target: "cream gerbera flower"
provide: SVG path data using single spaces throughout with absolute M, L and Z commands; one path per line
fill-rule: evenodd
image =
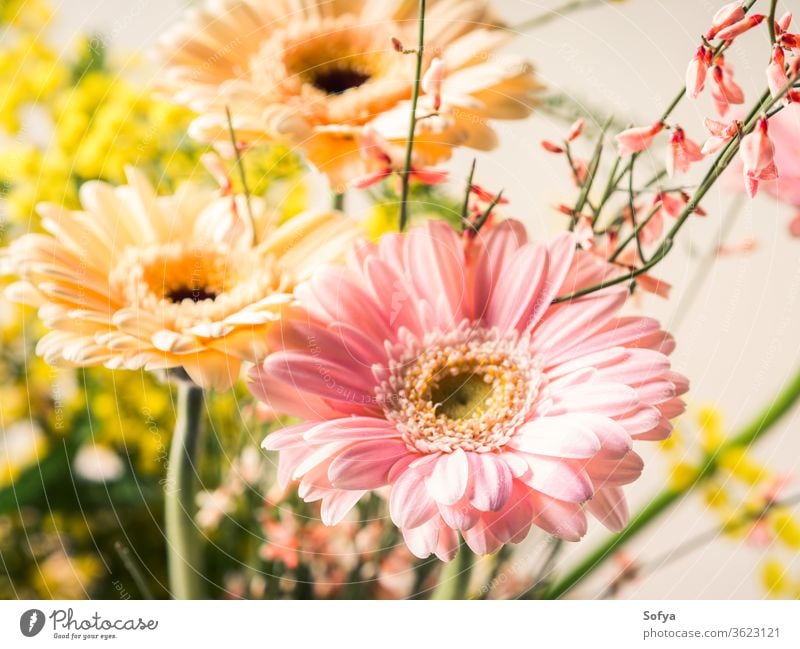
M 128 186 L 115 187 L 96 181 L 83 184 L 80 194 L 83 211 L 70 211 L 48 203 L 38 207 L 46 234 L 30 233 L 15 240 L 3 254 L 3 272 L 22 278 L 7 289 L 9 299 L 37 306 L 44 324 L 54 330 L 40 340 L 36 350 L 50 364 L 151 370 L 182 367 L 197 385 L 224 390 L 237 379 L 242 361 L 257 361 L 265 355 L 265 330 L 291 302 L 294 284 L 307 277 L 315 264 L 335 260 L 358 234 L 353 223 L 340 213 L 304 213 L 279 226 L 273 222 L 261 200 L 252 200 L 258 242 L 255 246 L 251 221 L 240 216 L 246 209 L 243 198 L 220 197 L 201 187 L 185 185 L 172 196 L 156 196 L 150 183 L 137 171 L 128 169 Z
M 417 42 L 416 2 L 396 0 L 346 1 L 228 0 L 206 3 L 205 8 L 190 11 L 185 19 L 163 36 L 158 49 L 166 70 L 163 88 L 177 100 L 200 113 L 190 131 L 204 141 L 229 143 L 225 108 L 229 106 L 237 135 L 242 141 L 279 140 L 304 150 L 308 160 L 328 175 L 335 187 L 366 173 L 358 148 L 359 135 L 369 123 L 389 140 L 402 142 L 406 137 L 416 57 L 403 55 L 393 49 L 392 37 L 411 47 Z M 522 118 L 530 114 L 537 85 L 530 65 L 518 56 L 501 56 L 495 52 L 514 35 L 501 27 L 484 0 L 428 0 L 424 70 L 436 56 L 443 60 L 445 77 L 441 89 L 443 101 L 437 115 L 419 122 L 415 149 L 421 164 L 431 164 L 448 157 L 453 147 L 461 145 L 483 150 L 495 147 L 496 135 L 486 120 Z M 422 115 L 433 113 L 433 98 L 423 94 L 418 109 Z

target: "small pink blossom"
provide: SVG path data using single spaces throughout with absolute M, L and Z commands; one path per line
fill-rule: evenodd
M 549 140 L 543 139 L 540 143 L 543 149 L 549 153 L 560 154 L 564 153 L 564 148 L 557 144 Z
M 784 90 L 789 83 L 789 78 L 786 72 L 785 60 L 785 56 L 783 48 L 776 44 L 773 48 L 771 60 L 766 71 L 768 87 L 773 98 L 777 98 Z M 788 97 L 783 101 L 789 101 Z
M 792 12 L 787 12 L 776 21 L 776 31 L 780 34 L 787 32 L 790 26 L 792 19 Z
M 787 49 L 794 50 L 800 49 L 800 35 L 796 34 L 788 33 L 784 33 L 779 36 L 777 40 L 778 44 Z
M 584 183 L 587 177 L 588 171 L 588 161 L 584 159 L 575 157 L 577 158 L 573 158 L 574 172 L 574 179 L 577 185 L 580 186 Z
M 789 232 L 792 237 L 796 238 L 800 238 L 800 212 L 798 212 L 792 219 L 789 224 Z
M 474 183 L 470 187 L 470 192 L 475 196 L 477 200 L 483 203 L 490 203 L 494 202 L 497 204 L 507 204 L 509 200 L 498 193 L 494 193 Z
M 651 144 L 653 139 L 664 127 L 664 123 L 659 121 L 649 126 L 638 127 L 634 127 L 624 130 L 615 137 L 618 147 L 620 156 L 627 156 L 647 149 Z
M 716 37 L 718 32 L 742 20 L 745 16 L 745 12 L 741 0 L 727 4 L 719 9 L 713 17 L 711 27 L 706 34 L 706 38 L 710 40 Z
M 400 173 L 404 168 L 403 152 L 393 146 L 374 130 L 366 128 L 359 142 L 360 152 L 370 170 L 367 174 L 352 181 L 351 186 L 357 189 L 365 189 L 378 183 L 395 173 Z M 440 184 L 448 178 L 447 172 L 442 170 L 421 168 L 412 165 L 409 171 L 409 178 L 428 185 Z
M 692 140 L 686 137 L 684 130 L 680 126 L 676 126 L 673 131 L 667 151 L 666 158 L 666 169 L 669 177 L 673 177 L 676 172 L 681 173 L 687 172 L 691 164 L 700 160 L 703 158 L 703 154 L 698 144 Z
M 712 96 L 717 107 L 719 114 L 723 116 L 728 112 L 730 105 L 738 105 L 744 103 L 745 99 L 744 93 L 740 86 L 734 81 L 732 68 L 726 64 L 723 57 L 718 57 L 712 71 L 712 78 L 716 85 L 712 92 Z
M 743 163 L 743 172 L 747 193 L 752 198 L 757 194 L 759 181 L 770 181 L 778 178 L 778 172 L 774 160 L 774 145 L 768 134 L 768 119 L 763 115 L 758 121 L 753 132 L 743 138 L 740 147 L 740 156 Z
M 573 123 L 568 132 L 567 137 L 567 141 L 573 141 L 579 137 L 583 131 L 585 125 L 585 121 L 582 117 Z
M 713 154 L 720 150 L 741 130 L 742 126 L 741 121 L 735 120 L 728 124 L 726 124 L 706 117 L 704 124 L 711 135 L 703 145 L 701 150 L 704 155 Z
M 421 86 L 425 93 L 433 98 L 433 105 L 434 111 L 438 111 L 441 107 L 442 99 L 442 88 L 445 76 L 445 64 L 440 58 L 436 57 L 431 62 L 421 81 Z
M 754 14 L 743 19 L 719 31 L 716 36 L 720 39 L 730 41 L 741 35 L 760 24 L 767 17 L 762 14 Z
M 647 222 L 641 225 L 639 233 L 640 241 L 645 245 L 651 244 L 659 239 L 663 232 L 665 207 L 663 203 L 661 194 L 657 194 L 654 199 L 647 214 L 641 217 L 641 221 L 649 215 Z M 625 214 L 630 215 L 630 210 Z M 638 207 L 637 209 L 637 218 L 638 216 Z
M 711 57 L 711 53 L 705 46 L 701 45 L 698 48 L 687 69 L 686 76 L 686 92 L 695 100 L 703 90 Z
M 750 237 L 746 237 L 738 241 L 726 244 L 720 245 L 717 250 L 717 255 L 721 257 L 730 256 L 736 256 L 752 252 L 757 249 L 758 245 L 757 239 L 751 236 Z
M 591 250 L 594 246 L 594 231 L 592 225 L 592 221 L 591 217 L 585 216 L 580 216 L 574 230 L 577 244 L 584 250 Z

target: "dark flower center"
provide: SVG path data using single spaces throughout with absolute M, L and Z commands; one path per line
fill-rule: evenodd
M 359 87 L 369 80 L 370 76 L 360 71 L 351 68 L 341 67 L 331 67 L 317 71 L 311 79 L 311 84 L 318 89 L 329 95 L 339 95 L 350 89 Z
M 188 287 L 178 287 L 168 292 L 164 297 L 174 303 L 179 303 L 188 298 L 189 299 L 196 303 L 208 299 L 214 300 L 218 294 L 214 292 L 201 287 L 196 288 Z
M 455 375 L 447 375 L 435 382 L 430 388 L 430 398 L 438 414 L 442 415 L 452 420 L 466 419 L 472 417 L 479 417 L 486 406 L 487 402 L 495 391 L 492 381 L 487 382 L 482 374 L 470 372 L 469 371 Z

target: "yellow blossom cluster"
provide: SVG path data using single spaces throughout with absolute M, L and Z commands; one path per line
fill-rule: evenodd
M 748 447 L 728 444 L 722 413 L 714 406 L 706 405 L 697 409 L 691 418 L 687 417 L 683 425 L 689 424 L 692 436 L 677 428 L 671 437 L 660 443 L 670 464 L 670 482 L 673 489 L 683 489 L 694 482 L 707 461 L 712 457 L 718 468 L 712 477 L 699 483 L 698 489 L 706 506 L 716 517 L 723 535 L 775 552 L 786 551 L 795 555 L 800 549 L 800 522 L 793 511 L 797 504 L 793 499 L 800 486 L 793 491 L 791 487 L 792 476 L 775 472 L 756 459 Z M 763 565 L 763 583 L 769 593 L 787 595 L 791 589 L 783 575 L 784 569 L 778 572 L 779 559 L 772 557 Z

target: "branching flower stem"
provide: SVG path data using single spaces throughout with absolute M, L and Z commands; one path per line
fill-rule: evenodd
M 416 59 L 415 78 L 412 93 L 408 136 L 406 146 L 405 159 L 401 179 L 401 195 L 399 228 L 402 233 L 408 225 L 408 201 L 415 132 L 418 120 L 417 115 L 417 109 L 421 79 L 424 50 L 424 38 L 425 10 L 426 4 L 425 0 L 419 0 L 419 12 L 418 45 L 415 53 Z

